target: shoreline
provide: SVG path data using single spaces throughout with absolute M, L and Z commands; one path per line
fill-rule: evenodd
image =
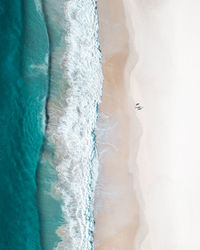
M 83 5 L 76 1 L 59 0 L 60 9 L 56 9 L 53 1 L 48 2 L 46 6 L 46 13 L 48 17 L 52 45 L 51 48 L 51 90 L 48 106 L 49 119 L 46 133 L 47 141 L 45 151 L 42 158 L 44 162 L 43 167 L 45 173 L 47 165 L 50 178 L 45 175 L 46 179 L 42 201 L 52 205 L 47 207 L 48 211 L 47 215 L 55 214 L 58 218 L 56 218 L 56 233 L 60 240 L 56 242 L 48 238 L 48 234 L 44 229 L 45 237 L 45 241 L 49 244 L 57 243 L 56 249 L 93 249 L 93 240 L 94 220 L 93 213 L 94 191 L 99 168 L 98 158 L 95 146 L 95 139 L 94 132 L 97 116 L 97 106 L 101 98 L 102 87 L 101 54 L 99 50 L 98 35 L 98 27 L 95 1 L 86 0 Z M 51 227 L 49 225 L 55 217 L 50 218 L 42 211 L 45 217 L 44 225 L 47 230 Z M 51 168 L 56 171 L 55 180 Z M 54 207 L 52 200 L 56 202 L 59 206 Z M 61 211 L 61 217 L 57 214 Z

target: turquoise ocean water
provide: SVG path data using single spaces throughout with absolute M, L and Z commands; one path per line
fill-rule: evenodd
M 101 99 L 102 85 L 101 56 L 98 39 L 97 0 L 0 0 L 0 169 L 1 173 L 0 190 L 0 250 L 54 250 L 90 250 L 94 249 L 93 239 L 94 223 L 94 195 L 99 165 L 96 147 L 95 133 L 98 105 Z
M 40 242 L 40 233 L 39 220 L 36 199 L 36 171 L 43 141 L 44 122 L 46 99 L 48 92 L 48 62 L 49 44 L 46 26 L 38 1 L 36 5 L 33 0 L 26 1 L 20 0 L 1 0 L 0 3 L 0 170 L 1 174 L 0 189 L 0 250 L 28 250 L 41 249 Z
M 101 98 L 103 76 L 102 78 L 101 55 L 98 39 L 97 0 L 57 0 L 55 5 L 55 0 L 44 0 L 43 4 L 49 36 L 50 46 L 50 88 L 47 108 L 48 120 L 46 132 L 46 138 L 41 157 L 40 164 L 38 171 L 38 200 L 41 225 L 41 241 L 43 249 L 53 249 L 55 246 L 57 250 L 94 250 L 93 240 L 94 224 L 94 196 L 99 167 L 98 154 L 96 148 L 95 130 L 98 111 L 98 104 Z M 61 241 L 55 233 L 56 228 Z

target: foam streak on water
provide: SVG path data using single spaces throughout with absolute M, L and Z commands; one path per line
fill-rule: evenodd
M 65 2 L 64 10 L 65 12 L 66 35 L 65 33 L 66 50 L 61 64 L 64 68 L 66 81 L 69 87 L 65 94 L 65 100 L 64 105 L 53 134 L 54 142 L 56 145 L 56 152 L 57 156 L 60 160 L 56 167 L 59 179 L 56 185 L 57 192 L 60 194 L 63 201 L 62 209 L 65 221 L 65 224 L 60 227 L 58 231 L 63 240 L 58 244 L 57 249 L 88 250 L 93 249 L 93 232 L 94 228 L 93 207 L 95 186 L 98 173 L 98 167 L 99 163 L 95 145 L 95 136 L 94 132 L 97 118 L 97 107 L 101 97 L 103 79 L 101 65 L 101 54 L 99 49 L 98 36 L 98 24 L 96 6 L 96 1 L 92 0 L 69 0 Z

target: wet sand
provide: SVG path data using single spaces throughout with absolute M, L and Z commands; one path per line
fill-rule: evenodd
M 97 128 L 98 147 L 101 157 L 101 166 L 96 198 L 96 216 L 95 247 L 96 250 L 108 250 L 112 249 L 125 250 L 132 250 L 134 240 L 138 225 L 138 202 L 134 191 L 132 166 L 130 156 L 136 154 L 135 150 L 137 147 L 137 138 L 138 134 L 131 132 L 132 129 L 138 133 L 138 128 L 139 124 L 136 120 L 134 106 L 130 104 L 125 77 L 125 70 L 129 52 L 129 36 L 126 27 L 123 4 L 121 0 L 100 0 L 98 6 L 100 33 L 100 41 L 103 58 L 103 71 L 104 77 L 103 96 L 99 111 L 109 118 L 103 119 L 101 114 L 98 123 L 99 131 Z M 101 132 L 101 128 L 105 128 L 104 135 L 100 136 Z M 134 148 L 129 147 L 134 140 L 135 143 Z M 101 155 L 104 150 L 108 151 Z

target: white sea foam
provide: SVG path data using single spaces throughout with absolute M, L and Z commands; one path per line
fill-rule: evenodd
M 53 142 L 56 146 L 56 154 L 59 161 L 56 167 L 58 174 L 58 181 L 55 187 L 63 201 L 62 209 L 65 221 L 65 223 L 57 230 L 63 240 L 58 245 L 56 249 L 85 250 L 89 250 L 93 249 L 93 233 L 94 227 L 93 208 L 95 187 L 98 174 L 99 163 L 95 143 L 95 136 L 94 132 L 96 124 L 97 114 L 97 106 L 101 99 L 103 78 L 101 64 L 101 54 L 99 49 L 98 36 L 98 24 L 96 6 L 96 1 L 92 0 L 67 0 L 64 5 L 66 37 L 65 35 L 66 50 L 61 64 L 64 69 L 66 84 L 70 87 L 62 94 L 66 97 L 62 100 L 62 108 L 58 107 L 58 114 L 54 113 L 56 109 L 50 109 L 50 118 L 51 124 L 48 134 Z M 52 114 L 55 118 L 51 118 Z
M 36 7 L 37 11 L 41 13 L 42 13 L 42 6 L 40 0 L 34 0 Z

